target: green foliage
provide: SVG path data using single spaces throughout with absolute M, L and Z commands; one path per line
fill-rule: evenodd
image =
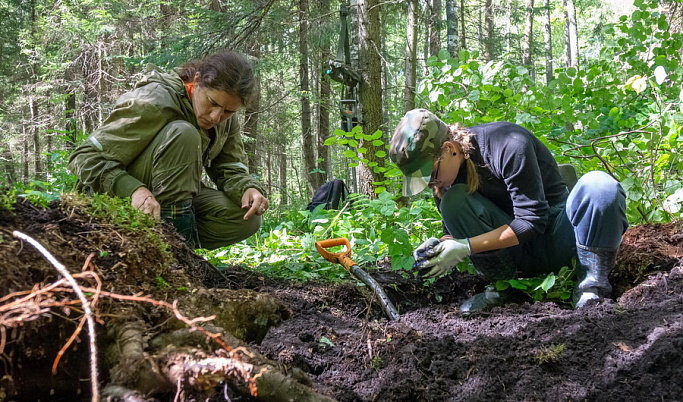
M 497 290 L 504 290 L 511 287 L 527 294 L 535 301 L 555 301 L 568 304 L 571 302 L 572 292 L 576 282 L 572 279 L 575 270 L 563 267 L 557 275 L 553 274 L 544 275 L 533 278 L 505 280 L 497 281 L 495 285 Z
M 328 138 L 323 144 L 327 146 L 338 145 L 344 146 L 343 155 L 353 161 L 348 167 L 356 167 L 361 163 L 365 164 L 376 173 L 384 176 L 385 180 L 373 183 L 375 186 L 375 192 L 379 194 L 386 191 L 396 191 L 394 178 L 402 176 L 400 171 L 392 162 L 386 161 L 386 166 L 381 166 L 376 162 L 372 162 L 371 160 L 387 158 L 388 145 L 382 140 L 383 132 L 378 130 L 372 134 L 364 134 L 360 126 L 356 126 L 349 133 L 339 129 L 334 130 L 334 135 Z M 380 147 L 380 150 L 376 150 L 372 158 L 368 158 L 368 145 L 375 147 Z
M 244 241 L 227 248 L 211 251 L 199 250 L 212 262 L 218 264 L 243 264 L 267 275 L 302 281 L 308 280 L 335 281 L 348 279 L 349 275 L 339 264 L 333 264 L 323 259 L 315 249 L 315 242 L 332 238 L 347 237 L 352 245 L 351 258 L 360 266 L 366 269 L 376 265 L 388 256 L 393 270 L 409 270 L 414 262 L 412 251 L 417 244 L 441 230 L 441 220 L 432 199 L 418 199 L 409 207 L 399 207 L 388 192 L 382 192 L 375 201 L 362 196 L 355 197 L 340 210 L 325 210 L 322 205 L 310 212 L 306 210 L 271 211 L 260 233 Z M 335 252 L 343 250 L 329 250 Z
M 2 209 L 11 211 L 14 210 L 14 204 L 16 200 L 17 194 L 15 187 L 5 190 L 0 189 L 0 211 Z
M 450 58 L 446 51 L 427 60 L 432 72 L 421 84 L 419 91 L 433 103 L 429 107 L 436 105 L 447 112 L 441 113 L 448 122 L 459 122 L 470 125 L 502 120 L 511 121 L 528 127 L 547 144 L 560 163 L 572 162 L 580 173 L 598 169 L 607 171 L 621 181 L 628 198 L 627 216 L 632 223 L 669 221 L 681 217 L 681 189 L 683 185 L 683 161 L 677 151 L 683 136 L 683 93 L 679 84 L 683 75 L 680 52 L 683 45 L 683 34 L 669 31 L 666 16 L 658 11 L 658 2 L 652 0 L 636 1 L 637 10 L 629 17 L 623 16 L 618 23 L 605 26 L 601 52 L 578 67 L 556 69 L 554 78 L 548 86 L 534 82 L 526 68 L 507 61 L 494 61 L 483 64 L 476 59 L 477 55 L 462 50 L 457 58 Z
M 25 186 L 21 183 L 16 184 L 12 191 L 19 197 L 24 198 L 33 204 L 40 207 L 47 208 L 51 202 L 61 199 L 59 189 L 54 188 L 54 187 L 50 182 L 34 181 Z

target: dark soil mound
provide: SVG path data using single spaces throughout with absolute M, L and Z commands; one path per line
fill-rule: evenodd
M 307 373 L 318 393 L 343 401 L 477 401 L 500 400 L 541 401 L 605 401 L 682 400 L 683 389 L 683 237 L 680 224 L 638 226 L 628 230 L 612 280 L 614 287 L 613 299 L 576 311 L 550 302 L 510 304 L 485 316 L 465 318 L 457 310 L 458 304 L 485 285 L 470 275 L 455 273 L 437 281 L 430 289 L 383 271 L 372 272 L 402 314 L 399 321 L 389 322 L 366 289 L 354 283 L 339 285 L 289 283 L 262 278 L 234 266 L 225 272 L 231 289 L 249 289 L 275 296 L 292 311 L 292 316 L 269 330 L 260 344 L 251 344 L 267 357 Z M 21 202 L 13 212 L 0 210 L 0 257 L 4 274 L 0 284 L 0 297 L 13 292 L 30 292 L 35 283 L 49 283 L 59 278 L 40 255 L 12 237 L 12 230 L 19 230 L 35 238 L 73 272 L 79 272 L 90 254 L 103 280 L 102 288 L 114 292 L 145 295 L 170 302 L 187 297 L 188 288 L 202 289 L 201 260 L 181 244 L 169 228 L 160 228 L 160 236 L 170 243 L 169 253 L 160 252 L 143 238 L 123 232 L 113 226 L 91 221 L 77 210 L 58 205 L 45 210 Z M 70 317 L 80 313 L 77 304 L 43 312 L 39 319 L 18 327 L 1 327 L 4 370 L 0 367 L 0 400 L 37 400 L 31 395 L 12 396 L 12 389 L 49 388 L 53 396 L 41 400 L 73 400 L 89 394 L 86 342 L 76 342 L 65 351 L 55 376 L 50 370 L 59 349 L 66 343 L 78 323 Z M 162 327 L 168 318 L 149 306 L 141 307 L 132 303 L 106 305 L 102 299 L 100 319 L 103 326 L 132 313 Z M 204 301 L 220 290 L 200 290 Z M 173 400 L 175 395 L 155 395 L 156 400 Z M 211 400 L 224 400 L 222 389 Z M 103 373 L 102 382 L 108 381 L 108 373 Z M 232 400 L 252 400 L 243 396 Z

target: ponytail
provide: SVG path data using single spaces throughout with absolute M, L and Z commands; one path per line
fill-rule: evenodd
M 467 180 L 467 190 L 469 194 L 472 194 L 478 190 L 480 183 L 480 178 L 476 166 L 470 157 L 474 150 L 474 148 L 470 141 L 470 136 L 475 135 L 458 123 L 449 126 L 450 132 L 450 140 L 459 144 L 466 158 Z

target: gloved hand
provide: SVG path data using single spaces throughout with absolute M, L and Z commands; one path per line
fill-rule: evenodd
M 440 243 L 440 240 L 434 237 L 432 237 L 424 242 L 414 250 L 413 255 L 415 262 L 412 268 L 417 268 L 417 265 L 425 261 L 427 251 L 431 250 L 433 248 Z
M 441 275 L 449 271 L 471 254 L 471 251 L 468 239 L 450 239 L 442 241 L 432 248 L 427 250 L 425 254 L 425 259 L 416 267 L 420 269 L 433 268 L 426 274 L 422 277 L 426 279 Z

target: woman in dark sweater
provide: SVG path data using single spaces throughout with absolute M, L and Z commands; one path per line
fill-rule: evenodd
M 628 225 L 625 215 L 625 194 L 618 182 L 606 173 L 597 171 L 584 174 L 570 193 L 549 150 L 540 140 L 523 127 L 508 122 L 497 122 L 467 128 L 448 126 L 426 109 L 416 109 L 407 113 L 396 129 L 391 142 L 390 157 L 404 173 L 404 195 L 414 195 L 429 186 L 433 191 L 443 221 L 444 235 L 441 239 L 430 238 L 415 250 L 416 267 L 429 269 L 425 277 L 433 277 L 448 272 L 466 257 L 470 258 L 477 272 L 490 282 L 522 276 L 529 277 L 557 271 L 564 266 L 571 266 L 573 257 L 578 257 L 577 273 L 579 282 L 574 297 L 577 308 L 583 306 L 588 300 L 608 297 L 611 292 L 608 276 L 613 267 L 622 236 Z M 463 313 L 488 310 L 493 307 L 505 303 L 510 295 L 489 285 L 486 291 L 467 300 L 460 308 Z

